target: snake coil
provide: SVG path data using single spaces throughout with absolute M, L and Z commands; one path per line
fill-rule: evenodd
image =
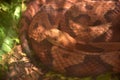
M 82 77 L 87 76 L 96 76 L 96 75 L 108 72 L 120 73 L 120 35 L 119 37 L 120 29 L 120 11 L 119 6 L 120 8 L 120 2 L 111 0 L 107 1 L 101 0 L 97 1 L 87 0 L 57 0 L 59 1 L 53 0 L 30 0 L 28 4 L 27 5 L 27 9 L 22 14 L 22 16 L 20 22 L 20 36 L 21 44 L 24 50 L 30 55 L 32 49 L 34 52 L 39 58 L 42 63 L 49 68 L 60 73 L 63 73 L 67 75 Z

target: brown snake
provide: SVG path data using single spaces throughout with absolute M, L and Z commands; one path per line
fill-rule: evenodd
M 23 12 L 20 22 L 20 38 L 23 49 L 30 54 L 30 50 L 31 48 L 34 52 L 39 58 L 44 65 L 55 71 L 69 75 L 81 77 L 86 76 L 96 76 L 96 75 L 108 72 L 112 72 L 119 73 L 120 71 L 120 35 L 119 37 L 120 29 L 120 22 L 119 24 L 120 18 L 120 2 L 116 0 L 117 1 L 111 0 L 79 0 L 29 0 L 31 1 L 27 4 L 27 8 L 25 12 Z

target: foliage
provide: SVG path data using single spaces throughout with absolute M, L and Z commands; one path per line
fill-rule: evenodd
M 2 76 L 4 75 L 6 70 L 7 70 L 7 66 L 4 62 L 3 64 L 3 55 L 5 55 L 11 52 L 13 47 L 16 46 L 14 45 L 19 43 L 18 34 L 18 29 L 17 27 L 21 12 L 21 8 L 23 0 L 0 0 L 0 79 L 0 80 L 4 77 L 1 77 Z
M 13 47 L 16 43 L 19 43 L 18 34 L 18 29 L 17 27 L 18 21 L 20 17 L 21 10 L 22 0 L 11 0 L 11 3 L 9 0 L 9 3 L 3 0 L 2 0 L 0 4 L 0 60 L 2 59 L 2 55 L 11 51 Z

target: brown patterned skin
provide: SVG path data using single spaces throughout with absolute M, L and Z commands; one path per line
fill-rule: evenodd
M 81 77 L 88 76 L 96 76 L 96 75 L 108 72 L 115 72 L 119 73 L 120 71 L 120 51 L 119 53 L 120 47 L 120 36 L 118 35 L 120 32 L 120 11 L 119 6 L 120 8 L 120 2 L 111 0 L 107 1 L 101 0 L 97 1 L 93 0 L 57 0 L 59 1 L 53 0 L 31 0 L 28 4 L 25 12 L 23 12 L 20 22 L 21 27 L 20 30 L 20 38 L 23 49 L 24 49 L 29 56 L 31 53 L 31 48 L 34 52 L 39 58 L 44 65 L 53 70 L 68 75 Z

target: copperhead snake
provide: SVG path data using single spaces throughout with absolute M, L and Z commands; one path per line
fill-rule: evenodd
M 34 52 L 39 58 L 44 65 L 53 70 L 67 75 L 82 77 L 87 76 L 93 76 L 108 72 L 112 72 L 119 73 L 120 71 L 120 36 L 118 35 L 120 32 L 120 23 L 119 25 L 120 17 L 120 3 L 119 1 L 109 0 L 108 1 L 102 0 L 29 0 L 31 1 L 27 4 L 27 8 L 22 14 L 22 16 L 20 22 L 20 36 L 21 44 L 24 50 L 28 53 L 30 53 L 32 49 Z

